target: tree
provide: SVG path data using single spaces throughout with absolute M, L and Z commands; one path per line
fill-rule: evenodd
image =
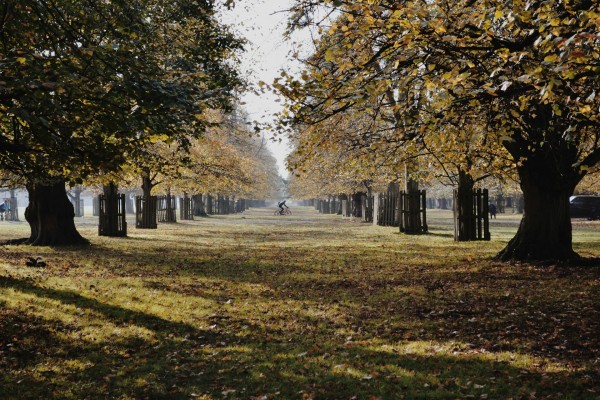
M 317 87 L 317 98 L 329 103 L 331 110 L 348 109 L 359 103 L 363 92 L 376 92 L 383 98 L 392 85 L 393 94 L 408 92 L 404 102 L 388 102 L 390 113 L 406 122 L 405 126 L 429 136 L 436 136 L 448 126 L 483 124 L 488 145 L 501 144 L 515 165 L 524 198 L 525 213 L 517 234 L 497 257 L 502 260 L 566 260 L 578 257 L 573 250 L 568 200 L 577 185 L 600 161 L 599 99 L 595 96 L 599 86 L 600 67 L 598 63 L 600 42 L 596 34 L 600 7 L 596 2 L 559 0 L 531 1 L 436 0 L 427 2 L 378 0 L 374 1 L 345 1 L 297 2 L 297 22 L 309 22 L 312 9 L 323 4 L 341 15 L 328 29 L 328 34 L 344 40 L 330 41 L 324 57 L 334 64 L 328 74 L 331 84 L 313 81 L 311 89 Z M 347 57 L 337 64 L 337 56 L 351 49 L 357 51 L 368 43 L 372 57 L 356 57 L 349 66 Z M 315 111 L 315 103 L 297 102 L 292 112 Z M 299 91 L 298 83 L 289 80 L 287 91 Z M 408 138 L 406 129 L 401 129 L 396 136 Z
M 126 159 L 157 137 L 166 137 L 183 145 L 189 142 L 189 137 L 201 134 L 206 126 L 202 111 L 208 108 L 225 108 L 240 82 L 229 60 L 242 45 L 214 17 L 213 3 L 188 0 L 167 1 L 161 0 L 116 2 L 78 1 L 8 0 L 2 3 L 0 26 L 0 58 L 2 79 L 0 86 L 0 168 L 19 178 L 29 191 L 31 202 L 25 214 L 31 228 L 29 243 L 37 245 L 60 245 L 84 243 L 73 224 L 73 210 L 65 195 L 65 182 L 80 183 L 89 176 L 119 170 Z

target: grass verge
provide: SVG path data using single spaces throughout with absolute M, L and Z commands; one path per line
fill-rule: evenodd
M 439 211 L 430 212 L 431 235 L 409 236 L 384 228 L 318 215 L 308 208 L 295 208 L 293 217 L 274 217 L 269 210 L 251 210 L 243 216 L 211 217 L 196 221 L 161 225 L 158 230 L 131 230 L 128 239 L 98 238 L 92 219 L 78 227 L 93 245 L 83 249 L 34 248 L 26 246 L 0 246 L 0 398 L 132 398 L 269 399 L 273 398 L 324 399 L 466 399 L 600 399 L 600 268 L 515 266 L 489 261 L 515 233 L 517 218 L 503 215 L 492 223 L 493 242 L 454 243 L 451 238 L 450 213 Z M 577 222 L 574 233 L 576 248 L 583 256 L 600 257 L 600 225 L 596 222 Z M 27 224 L 2 224 L 0 240 L 27 236 Z M 26 257 L 40 255 L 48 263 L 46 268 L 25 267 Z

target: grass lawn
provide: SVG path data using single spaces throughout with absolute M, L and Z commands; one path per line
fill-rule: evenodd
M 0 398 L 247 399 L 600 399 L 600 268 L 517 265 L 502 264 L 489 260 L 515 233 L 519 216 L 503 215 L 492 221 L 492 242 L 455 243 L 452 239 L 451 213 L 433 209 L 428 215 L 431 234 L 411 237 L 386 228 L 316 214 L 311 208 L 294 207 L 292 217 L 275 217 L 269 209 L 251 209 L 242 216 L 213 217 L 174 224 L 160 224 L 158 230 L 129 229 L 129 238 L 98 238 L 94 217 L 81 220 L 78 228 L 93 244 L 88 248 L 36 248 L 25 246 L 0 246 Z M 574 243 L 581 256 L 600 257 L 600 222 L 577 221 L 574 225 Z M 0 222 L 0 240 L 28 236 L 28 224 Z M 25 267 L 26 257 L 40 255 L 48 263 L 46 268 Z

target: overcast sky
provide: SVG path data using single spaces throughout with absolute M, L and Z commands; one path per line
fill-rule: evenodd
M 294 0 L 238 0 L 233 10 L 223 11 L 222 19 L 227 24 L 233 26 L 238 33 L 249 41 L 245 53 L 242 57 L 242 73 L 247 75 L 252 85 L 257 85 L 260 80 L 270 84 L 275 77 L 279 76 L 281 69 L 297 69 L 290 57 L 290 51 L 296 47 L 291 41 L 287 41 L 283 36 L 288 15 L 285 11 Z M 282 109 L 276 97 L 269 93 L 259 96 L 248 92 L 241 100 L 246 103 L 244 107 L 249 114 L 251 119 L 266 122 L 273 120 L 273 114 Z M 286 176 L 284 160 L 288 152 L 287 143 L 269 143 L 270 147 L 278 161 L 278 165 L 281 175 Z M 302 36 L 296 36 L 294 41 L 305 41 Z

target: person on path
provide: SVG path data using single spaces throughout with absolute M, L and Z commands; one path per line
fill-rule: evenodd
M 496 205 L 494 204 L 489 204 L 488 210 L 489 209 L 490 218 L 496 219 L 496 210 L 497 212 Z

